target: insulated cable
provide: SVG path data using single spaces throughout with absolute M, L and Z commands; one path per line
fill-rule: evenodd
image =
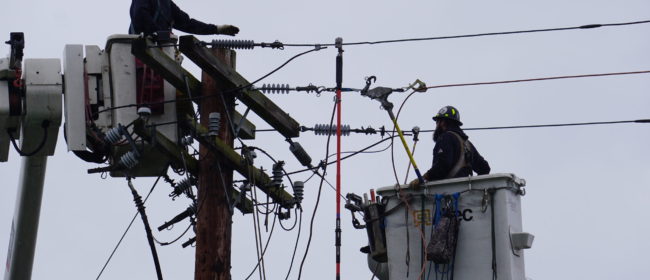
M 96 280 L 98 280 L 101 276 L 114 255 L 126 235 L 130 229 L 135 220 L 139 214 L 138 210 L 136 212 L 129 224 L 122 235 L 109 256 L 96 278 Z M 157 185 L 162 175 L 157 178 L 152 186 L 149 191 L 144 200 L 145 204 L 148 199 Z M 167 168 L 166 166 L 163 172 L 164 173 L 166 173 Z
M 302 259 L 299 270 L 298 279 L 299 280 L 301 279 L 302 272 L 309 250 L 313 234 L 313 227 L 316 214 L 320 201 L 323 183 L 325 180 L 324 176 L 321 176 L 321 181 L 319 185 L 317 197 L 316 201 L 310 222 L 309 233 L 308 239 L 306 247 L 305 252 Z M 331 135 L 329 135 L 326 144 L 325 163 L 323 167 L 323 173 L 324 175 L 327 168 L 327 155 L 329 154 L 329 150 Z M 333 124 L 337 106 L 337 103 L 335 102 L 333 107 L 331 116 L 330 125 Z M 307 170 L 312 170 L 311 168 Z
M 14 137 L 11 129 L 7 129 L 7 133 L 13 146 L 20 156 L 33 156 L 39 152 L 44 146 L 48 137 L 48 128 L 50 124 L 50 121 L 46 120 L 45 120 L 41 123 L 41 127 L 43 128 L 43 136 L 39 144 L 34 150 L 34 151 L 29 152 L 25 152 L 20 149 L 16 143 L 16 141 L 15 137 Z
M 137 192 L 132 183 L 132 178 L 127 175 L 127 180 L 128 186 L 132 193 L 136 206 L 137 207 L 144 225 L 147 238 L 151 251 L 158 280 L 163 280 L 161 268 L 152 233 L 145 210 L 144 203 L 141 197 Z

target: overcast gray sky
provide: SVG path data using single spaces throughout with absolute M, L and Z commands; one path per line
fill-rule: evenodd
M 536 236 L 533 248 L 525 252 L 527 276 L 536 279 L 631 279 L 649 275 L 648 257 L 650 229 L 649 149 L 650 131 L 646 123 L 600 126 L 480 131 L 469 131 L 470 138 L 491 165 L 494 173 L 513 173 L 527 180 L 527 194 L 522 200 L 524 229 Z M 337 36 L 348 42 L 464 34 L 624 22 L 650 19 L 649 0 L 500 1 L 176 1 L 178 5 L 195 18 L 208 22 L 234 24 L 242 28 L 238 38 L 267 42 L 278 40 L 287 43 L 332 43 Z M 650 70 L 650 24 L 582 30 L 368 46 L 346 46 L 344 57 L 344 87 L 363 87 L 365 76 L 376 75 L 378 86 L 403 87 L 419 78 L 429 85 L 597 73 Z M 650 76 L 638 75 L 439 89 L 413 95 L 398 120 L 405 130 L 417 125 L 424 129 L 433 129 L 431 115 L 444 105 L 455 105 L 460 111 L 465 127 L 474 127 L 624 120 L 650 118 Z M 33 279 L 94 279 L 136 210 L 124 179 L 85 174 L 87 169 L 95 167 L 66 152 L 61 132 L 56 154 L 49 159 L 33 274 Z M 103 46 L 108 35 L 127 32 L 129 1 L 25 0 L 4 2 L 0 37 L 5 41 L 13 30 L 26 33 L 25 58 L 61 58 L 65 43 Z M 303 279 L 334 278 L 334 241 L 335 207 L 334 192 L 325 186 L 316 220 L 313 240 Z M 137 220 L 101 279 L 156 279 L 141 220 Z M 343 162 L 343 191 L 360 193 L 394 183 L 389 152 L 356 156 Z M 300 86 L 309 84 L 334 86 L 335 49 L 329 48 L 300 58 L 264 81 Z M 333 95 L 295 94 L 269 96 L 304 126 L 329 122 Z M 9 162 L 0 164 L 0 260 L 6 257 L 20 167 L 20 157 L 12 151 Z M 232 279 L 244 279 L 256 262 L 251 215 L 234 214 Z M 363 279 L 371 276 L 359 247 L 366 245 L 365 232 L 352 229 L 348 212 L 343 215 L 342 278 Z M 266 49 L 238 51 L 237 71 L 250 80 L 255 80 L 304 49 L 288 48 L 283 51 Z M 343 122 L 354 127 L 389 125 L 389 119 L 378 103 L 349 92 L 343 99 Z M 297 231 L 285 232 L 277 227 L 267 253 L 266 272 L 269 279 L 282 279 L 287 272 Z M 193 277 L 195 249 L 171 245 L 158 250 L 166 279 L 187 279 Z M 146 204 L 150 221 L 156 227 L 187 207 L 189 201 L 168 199 L 169 187 L 161 183 Z M 287 161 L 287 171 L 301 168 L 278 133 L 261 133 L 248 144 L 262 147 L 278 159 Z M 308 225 L 318 185 L 314 178 L 306 186 L 302 239 L 291 279 L 295 278 L 308 231 Z M 298 140 L 317 162 L 325 154 L 325 138 L 306 131 Z M 430 168 L 432 143 L 427 134 L 417 146 L 415 157 L 422 170 Z M 343 138 L 343 150 L 357 150 L 379 140 L 380 136 L 353 135 Z M 401 147 L 395 147 L 396 162 L 400 177 L 405 174 L 408 161 Z M 154 234 L 160 240 L 172 240 L 186 228 L 184 223 L 169 231 Z M 146 194 L 154 179 L 140 178 L 134 181 L 141 194 Z M 257 165 L 270 169 L 270 161 L 260 155 Z M 254 115 L 250 119 L 260 128 L 270 127 Z M 184 65 L 199 77 L 200 71 L 187 60 Z M 398 105 L 406 95 L 394 94 L 390 99 Z M 305 180 L 310 174 L 296 174 L 293 180 Z M 332 168 L 327 177 L 334 183 L 335 172 Z M 199 36 L 206 41 L 216 36 Z

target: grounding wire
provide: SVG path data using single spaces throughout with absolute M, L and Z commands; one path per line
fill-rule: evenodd
M 640 21 L 625 22 L 619 23 L 589 24 L 578 26 L 552 28 L 538 29 L 522 30 L 510 31 L 494 32 L 470 34 L 456 35 L 414 38 L 388 40 L 343 43 L 342 46 L 371 45 L 394 43 L 437 40 L 454 39 L 479 37 L 520 34 L 546 32 L 590 29 L 605 27 L 621 26 L 643 24 L 650 23 L 650 20 L 642 20 Z M 331 46 L 336 46 L 332 43 L 318 44 L 286 43 L 284 47 L 308 47 Z
M 126 235 L 130 229 L 135 220 L 139 214 L 138 210 L 127 227 L 117 243 L 106 261 L 104 265 L 95 279 L 99 279 L 103 273 L 105 269 L 111 260 Z M 153 191 L 157 185 L 157 184 L 162 176 L 161 174 L 155 181 L 150 190 L 146 196 L 144 200 L 144 202 L 146 202 Z M 166 173 L 167 167 L 165 167 L 164 172 L 162 173 Z
M 328 135 L 326 143 L 325 162 L 323 169 L 323 175 L 318 175 L 321 177 L 321 181 L 319 185 L 317 197 L 310 222 L 308 239 L 305 251 L 300 266 L 298 274 L 298 280 L 300 280 L 302 273 L 303 268 L 309 251 L 313 234 L 313 227 L 316 214 L 319 204 L 321 196 L 323 184 L 325 180 L 324 174 L 325 174 L 327 167 L 327 157 L 329 153 L 331 135 Z M 332 112 L 330 122 L 330 127 L 333 123 L 336 110 L 337 106 L 337 102 L 334 102 L 334 107 L 333 105 Z M 317 172 L 317 170 L 314 171 Z

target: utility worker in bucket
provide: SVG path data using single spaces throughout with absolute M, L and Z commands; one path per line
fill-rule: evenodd
M 435 144 L 433 151 L 433 160 L 432 167 L 423 175 L 424 179 L 428 181 L 469 176 L 475 172 L 480 175 L 489 174 L 490 170 L 489 164 L 479 153 L 472 143 L 468 139 L 468 137 L 460 127 L 464 124 L 460 121 L 459 111 L 452 106 L 445 106 L 432 118 L 436 123 L 436 128 L 433 137 Z M 417 186 L 419 182 L 417 179 L 410 182 L 410 186 Z
M 133 0 L 130 8 L 131 24 L 128 34 L 138 34 L 153 35 L 161 31 L 169 33 L 173 28 L 190 34 L 205 35 L 220 34 L 234 36 L 240 31 L 238 27 L 231 25 L 217 25 L 204 23 L 189 17 L 188 14 L 183 11 L 171 0 Z
M 232 25 L 220 25 L 208 24 L 189 17 L 189 15 L 183 11 L 171 0 L 132 0 L 130 9 L 131 23 L 129 30 L 129 34 L 143 34 L 146 36 L 152 36 L 159 43 L 166 43 L 171 41 L 172 28 L 188 33 L 202 35 L 220 34 L 234 36 L 239 32 L 239 28 Z M 164 107 L 163 102 L 165 98 L 164 89 L 164 80 L 162 76 L 151 68 L 147 67 L 143 62 L 136 58 L 136 87 L 137 95 L 136 100 L 139 107 L 149 107 L 151 114 L 156 115 L 164 114 Z

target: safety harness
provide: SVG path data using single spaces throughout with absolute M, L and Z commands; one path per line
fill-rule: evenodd
M 473 146 L 470 141 L 462 138 L 458 133 L 452 131 L 448 131 L 456 137 L 459 142 L 459 148 L 460 146 L 458 160 L 455 165 L 450 171 L 445 178 L 453 178 L 462 168 L 467 167 L 471 168 L 473 150 Z M 470 174 L 471 176 L 471 171 Z

